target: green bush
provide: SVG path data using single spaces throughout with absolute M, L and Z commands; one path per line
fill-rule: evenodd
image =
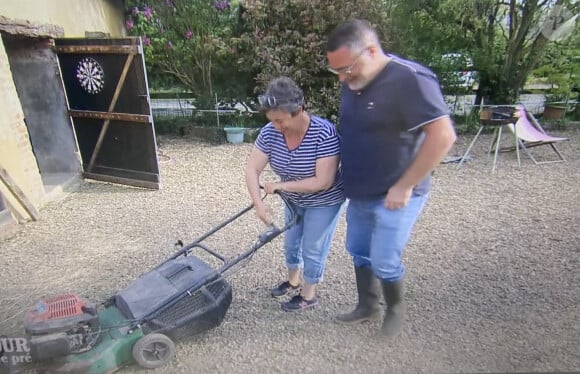
M 452 115 L 452 118 L 454 125 L 457 134 L 475 134 L 480 126 L 479 117 L 479 111 L 471 111 L 467 114 L 461 115 Z
M 154 125 L 156 133 L 162 135 L 166 135 L 170 134 L 175 135 L 183 135 L 183 129 L 192 123 L 190 118 L 174 116 L 171 117 L 165 116 L 160 117 L 154 116 Z
M 255 95 L 264 90 L 266 84 L 273 78 L 284 74 L 292 78 L 304 89 L 308 108 L 314 113 L 336 121 L 339 102 L 339 83 L 337 77 L 327 70 L 325 47 L 327 36 L 336 25 L 350 18 L 365 18 L 376 25 L 379 32 L 386 41 L 384 30 L 388 26 L 386 6 L 383 1 L 360 0 L 356 2 L 350 1 L 298 0 L 292 1 L 271 0 L 273 1 L 246 1 L 241 12 L 241 36 L 233 39 L 238 53 L 237 67 L 242 71 L 249 72 L 256 81 Z

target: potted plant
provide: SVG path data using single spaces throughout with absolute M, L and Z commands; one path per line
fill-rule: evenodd
M 551 120 L 558 120 L 563 119 L 565 115 L 567 110 L 567 106 L 565 101 L 549 101 L 551 102 L 546 102 L 542 116 L 544 119 Z
M 239 108 L 236 108 L 237 112 L 233 116 L 234 118 L 230 126 L 225 126 L 224 129 L 226 136 L 227 141 L 233 144 L 238 144 L 243 142 L 245 133 L 247 129 L 247 125 L 251 124 L 252 114 L 249 110 L 243 110 Z
M 234 124 L 235 125 L 227 126 L 223 128 L 226 134 L 226 139 L 229 143 L 236 144 L 242 143 L 244 139 L 245 128 Z

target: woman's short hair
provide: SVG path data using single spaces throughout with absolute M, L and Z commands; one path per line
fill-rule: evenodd
M 285 76 L 281 76 L 270 81 L 265 94 L 258 96 L 259 105 L 259 109 L 264 112 L 271 110 L 282 110 L 294 114 L 304 107 L 304 96 L 303 92 L 293 80 Z

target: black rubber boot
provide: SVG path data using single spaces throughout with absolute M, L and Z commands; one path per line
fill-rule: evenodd
M 387 336 L 393 337 L 399 334 L 402 329 L 405 317 L 406 307 L 404 297 L 404 286 L 403 279 L 395 282 L 382 282 L 383 295 L 386 303 L 386 310 L 382 327 L 382 333 Z
M 338 315 L 336 318 L 339 323 L 348 324 L 353 324 L 370 321 L 380 320 L 382 309 L 379 304 L 380 294 L 380 282 L 374 275 L 371 268 L 367 267 L 363 268 L 359 267 L 355 267 L 355 273 L 358 296 L 358 303 L 355 309 L 351 312 Z

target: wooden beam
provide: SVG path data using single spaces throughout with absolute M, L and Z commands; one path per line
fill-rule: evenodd
M 128 54 L 120 77 L 118 82 L 112 99 L 108 109 L 109 114 L 114 109 L 122 88 L 124 84 L 129 70 L 132 62 L 135 56 L 134 54 Z M 106 119 L 101 130 L 90 161 L 87 172 L 91 172 L 94 165 L 96 161 L 97 156 L 100 150 L 106 133 L 110 124 L 110 120 Z
M 56 49 L 57 53 L 62 54 L 68 53 L 73 54 L 73 53 L 78 54 L 137 54 L 141 53 L 141 47 L 138 45 L 120 45 L 122 46 L 114 45 L 76 45 L 58 46 L 57 44 Z
M 56 38 L 64 36 L 64 29 L 58 25 L 45 24 L 18 19 L 11 19 L 4 16 L 0 15 L 0 31 L 15 35 L 20 35 L 29 37 L 48 38 Z
M 103 174 L 83 173 L 83 178 L 91 179 L 108 182 L 144 188 L 155 190 L 159 190 L 160 186 L 160 182 L 155 182 L 133 179 L 125 178 Z
M 69 113 L 71 117 L 76 118 L 89 118 L 98 119 L 113 120 L 129 122 L 148 123 L 152 122 L 151 116 L 147 115 L 124 113 L 114 113 L 108 112 L 90 111 L 74 110 L 70 110 Z
M 7 170 L 0 166 L 0 178 L 5 185 L 11 193 L 15 196 L 17 200 L 27 212 L 33 221 L 37 221 L 40 215 L 38 211 L 34 205 L 30 201 L 8 173 Z

